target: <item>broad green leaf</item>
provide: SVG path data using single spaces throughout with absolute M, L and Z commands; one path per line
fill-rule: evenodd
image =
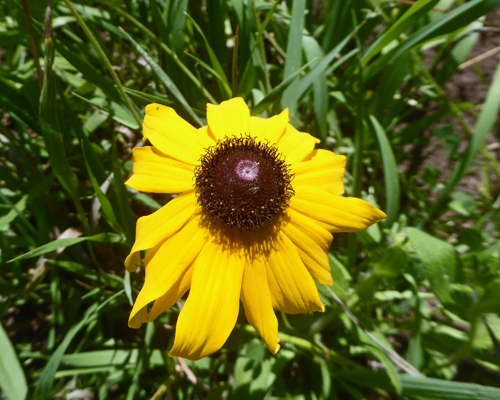
M 408 259 L 407 252 L 403 250 L 400 246 L 394 246 L 384 249 L 382 252 L 379 259 L 373 263 L 373 265 L 376 271 L 382 274 L 395 277 L 399 275 L 405 268 L 407 264 Z
M 16 352 L 9 338 L 2 325 L 0 323 L 0 347 L 1 351 L 0 364 L 0 387 L 8 400 L 23 400 L 26 398 L 28 390 L 25 374 L 17 357 Z
M 407 228 L 407 233 L 414 248 L 422 262 L 424 268 L 431 285 L 431 288 L 440 302 L 445 305 L 454 303 L 451 294 L 450 285 L 456 282 L 459 266 L 458 256 L 453 246 L 422 231 L 414 228 Z

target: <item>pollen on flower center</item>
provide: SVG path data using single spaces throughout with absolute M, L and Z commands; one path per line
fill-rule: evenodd
M 249 136 L 242 136 L 223 139 L 214 146 L 208 148 L 200 160 L 201 164 L 196 168 L 195 172 L 198 201 L 206 215 L 214 222 L 230 227 L 235 227 L 242 231 L 252 231 L 262 227 L 267 223 L 273 224 L 284 211 L 294 193 L 291 184 L 293 176 L 281 155 L 277 153 L 277 148 L 266 143 L 260 142 Z

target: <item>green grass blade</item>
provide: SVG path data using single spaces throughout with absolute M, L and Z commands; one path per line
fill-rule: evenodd
M 221 79 L 218 83 L 222 94 L 227 99 L 232 98 L 232 91 L 229 82 L 225 73 L 220 63 L 218 58 L 213 50 L 210 45 L 203 31 L 194 19 L 188 14 L 186 15 L 189 19 L 195 28 L 201 36 L 203 40 L 213 68 Z
M 422 377 L 418 377 L 407 375 L 400 375 L 401 382 L 403 387 L 403 396 L 418 396 L 421 398 L 430 399 L 453 400 L 498 400 L 500 397 L 500 389 L 471 383 L 467 383 L 452 381 L 448 381 L 432 378 Z
M 40 125 L 52 168 L 56 177 L 64 188 L 71 195 L 80 214 L 83 215 L 83 211 L 77 194 L 78 180 L 72 169 L 67 157 L 61 133 L 59 128 L 57 106 L 57 100 L 55 75 L 53 71 L 54 53 L 54 44 L 52 36 L 51 10 L 48 6 L 45 27 L 45 48 L 44 81 L 40 98 L 39 109 Z
M 305 0 L 294 0 L 292 8 L 292 17 L 289 30 L 286 52 L 286 58 L 283 76 L 283 81 L 288 80 L 291 76 L 295 76 L 296 71 L 300 68 L 302 55 L 302 39 L 304 24 Z M 289 108 L 291 116 L 295 114 L 297 108 L 298 98 L 299 80 L 290 83 L 285 91 L 283 91 L 281 104 L 283 109 Z
M 67 247 L 86 241 L 100 242 L 107 243 L 116 243 L 123 242 L 123 236 L 113 233 L 105 232 L 99 234 L 87 237 L 82 237 L 68 238 L 58 239 L 46 244 L 13 259 L 8 261 L 9 263 L 12 262 L 22 260 L 39 256 L 44 254 L 49 253 L 58 249 Z
M 95 38 L 88 28 L 87 26 L 76 10 L 73 6 L 70 0 L 63 0 L 66 5 L 70 10 L 73 15 L 76 19 L 78 23 L 84 31 L 87 37 L 91 42 L 99 54 L 99 55 L 105 64 L 124 100 L 126 104 L 128 109 L 131 113 L 138 124 L 141 125 L 142 121 L 133 105 L 124 90 L 120 80 L 108 58 Z
M 496 120 L 500 111 L 500 79 L 500 63 L 496 71 L 491 84 L 485 101 L 475 127 L 468 147 L 462 160 L 454 170 L 443 191 L 435 205 L 431 211 L 430 216 L 436 216 L 443 206 L 448 201 L 448 197 L 462 178 L 464 177 L 468 170 L 472 165 L 482 147 Z
M 336 58 L 339 53 L 343 50 L 357 30 L 357 29 L 346 37 L 317 63 L 300 81 L 299 87 L 297 93 L 297 99 L 301 99 L 302 97 L 309 88 L 318 78 L 328 67 Z M 333 70 L 328 70 L 328 74 L 332 74 Z
M 26 398 L 28 390 L 26 378 L 24 372 L 18 359 L 14 348 L 9 338 L 2 325 L 0 323 L 0 347 L 2 354 L 0 358 L 0 387 L 8 400 L 23 400 Z
M 99 304 L 95 303 L 89 308 L 88 308 L 85 314 L 78 324 L 72 326 L 70 330 L 66 334 L 63 340 L 51 357 L 49 361 L 43 370 L 36 385 L 35 394 L 35 399 L 40 400 L 48 398 L 50 393 L 54 376 L 59 366 L 62 357 L 78 332 L 88 323 L 90 318 L 97 309 L 98 305 Z
M 393 150 L 385 132 L 381 125 L 374 116 L 370 115 L 371 127 L 377 139 L 379 146 L 383 163 L 386 205 L 385 209 L 387 216 L 383 223 L 387 227 L 391 227 L 399 214 L 400 196 L 400 186 L 398 169 Z
M 82 145 L 82 153 L 83 151 L 85 165 L 91 182 L 103 213 L 105 219 L 112 229 L 118 232 L 122 233 L 123 229 L 118 222 L 113 209 L 111 203 L 101 189 L 92 171 L 88 162 L 88 156 L 84 147 Z
M 372 57 L 379 53 L 383 48 L 394 40 L 398 39 L 400 34 L 406 31 L 437 4 L 440 0 L 421 0 L 413 4 L 402 17 L 397 20 L 388 30 L 377 38 L 361 57 L 361 61 L 362 65 L 366 65 L 370 61 Z
M 274 103 L 282 94 L 289 85 L 292 84 L 298 75 L 316 60 L 312 60 L 302 67 L 273 89 L 257 104 L 253 108 L 251 111 L 251 115 L 258 115 L 264 111 Z
M 446 14 L 437 20 L 427 25 L 407 38 L 392 50 L 379 58 L 364 71 L 365 78 L 371 78 L 402 54 L 432 39 L 452 32 L 465 26 L 491 11 L 500 6 L 500 0 L 473 0 L 466 3 Z
M 186 111 L 193 119 L 200 126 L 204 125 L 200 119 L 195 113 L 189 104 L 180 91 L 174 83 L 170 78 L 158 65 L 146 51 L 127 33 L 122 30 L 124 35 L 133 45 L 139 53 L 146 61 L 151 67 L 155 73 L 162 82 L 170 92 L 184 108 Z

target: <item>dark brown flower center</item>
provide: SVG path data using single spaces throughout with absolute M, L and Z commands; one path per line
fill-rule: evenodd
M 198 201 L 204 212 L 213 222 L 220 223 L 224 226 L 235 227 L 242 231 L 253 231 L 262 227 L 267 223 L 273 224 L 283 213 L 294 193 L 291 184 L 293 177 L 283 159 L 275 147 L 266 143 L 260 142 L 249 136 L 243 136 L 224 139 L 207 149 L 195 171 Z

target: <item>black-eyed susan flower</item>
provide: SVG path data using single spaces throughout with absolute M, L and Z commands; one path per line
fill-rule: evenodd
M 274 309 L 293 314 L 324 310 L 313 279 L 324 285 L 333 284 L 327 255 L 333 232 L 357 232 L 386 217 L 384 213 L 361 199 L 340 197 L 344 192 L 343 181 L 345 158 L 330 151 L 313 149 L 319 141 L 309 134 L 300 132 L 288 123 L 288 109 L 269 119 L 251 117 L 244 99 L 236 98 L 217 105 L 207 105 L 207 126 L 197 129 L 184 120 L 171 108 L 156 104 L 147 105 L 143 129 L 144 136 L 153 146 L 133 149 L 134 162 L 133 175 L 126 184 L 137 190 L 156 193 L 181 193 L 162 208 L 151 215 L 138 219 L 135 243 L 125 263 L 128 271 L 134 271 L 140 263 L 139 251 L 149 249 L 145 257 L 145 283 L 137 298 L 129 320 L 129 326 L 136 328 L 170 308 L 189 290 L 188 296 L 177 322 L 174 344 L 169 354 L 195 360 L 215 352 L 223 345 L 236 323 L 241 299 L 247 320 L 257 331 L 273 354 L 279 350 L 278 324 Z

